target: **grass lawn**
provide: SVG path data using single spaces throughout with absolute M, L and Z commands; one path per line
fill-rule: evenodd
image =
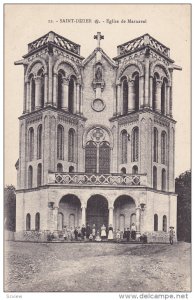
M 159 292 L 175 292 L 186 292 L 191 290 L 191 244 L 181 242 L 173 245 L 165 244 L 154 245 L 150 244 L 146 245 L 103 243 L 43 243 L 5 242 L 4 292 L 93 292 Z

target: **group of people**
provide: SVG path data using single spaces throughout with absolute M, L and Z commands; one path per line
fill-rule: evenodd
M 103 224 L 100 229 L 97 229 L 95 223 L 91 228 L 89 224 L 87 224 L 87 226 L 84 225 L 76 227 L 70 227 L 64 226 L 63 231 L 63 237 L 65 241 L 70 240 L 68 241 L 73 241 L 73 240 L 77 241 L 81 240 L 96 241 L 113 240 L 114 238 L 118 242 L 125 239 L 127 242 L 131 240 L 135 240 L 136 238 L 136 227 L 134 223 L 133 223 L 130 230 L 130 228 L 125 228 L 124 231 L 117 229 L 115 232 L 111 223 L 107 230 L 106 225 Z

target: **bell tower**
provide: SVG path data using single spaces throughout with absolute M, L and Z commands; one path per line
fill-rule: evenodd
M 132 173 L 147 174 L 148 186 L 152 188 L 165 191 L 174 192 L 174 167 L 175 123 L 172 113 L 172 75 L 174 69 L 181 70 L 170 57 L 170 50 L 148 34 L 142 36 L 118 46 L 118 56 L 114 58 L 118 65 L 116 88 L 116 99 L 114 115 L 111 121 L 118 127 L 119 133 L 119 145 L 118 154 L 119 160 L 118 171 Z
M 74 170 L 78 171 L 80 167 L 79 162 L 79 151 L 76 149 L 81 142 L 81 136 L 80 131 L 85 121 L 82 111 L 83 107 L 82 96 L 81 66 L 83 58 L 80 55 L 80 46 L 69 40 L 51 31 L 51 32 L 28 44 L 28 53 L 24 55 L 22 60 L 15 62 L 15 65 L 24 65 L 24 90 L 23 113 L 19 118 L 20 124 L 20 153 L 18 170 L 19 174 L 18 179 L 18 189 L 29 189 L 44 185 L 48 183 L 48 171 L 65 171 Z M 69 143 L 69 149 L 65 152 L 65 148 Z

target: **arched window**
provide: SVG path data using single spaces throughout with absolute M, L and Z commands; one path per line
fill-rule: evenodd
M 137 74 L 137 71 L 135 75 L 134 79 L 135 77 L 134 83 L 135 99 L 135 111 L 138 111 L 139 109 L 139 74 Z
M 128 113 L 128 83 L 126 78 L 123 78 L 122 81 L 122 94 L 123 104 L 123 108 L 122 110 L 124 115 Z
M 75 130 L 71 128 L 69 131 L 68 138 L 68 161 L 70 162 L 74 162 L 75 160 Z
M 155 165 L 153 168 L 153 188 L 156 189 L 157 189 L 157 169 Z
M 121 133 L 121 162 L 122 164 L 127 163 L 127 149 L 128 135 L 126 130 L 123 130 Z
M 58 163 L 57 166 L 57 172 L 63 172 L 63 167 L 61 163 Z
M 64 129 L 62 125 L 58 125 L 57 130 L 57 159 L 63 160 L 64 158 Z
M 28 171 L 28 188 L 32 188 L 33 186 L 33 170 L 32 166 L 29 166 Z
M 42 184 L 42 165 L 40 162 L 37 167 L 37 186 L 41 186 Z
M 62 104 L 63 90 L 63 79 L 65 76 L 65 72 L 63 70 L 59 70 L 58 73 L 58 78 L 57 93 L 58 98 L 57 103 L 57 108 L 62 108 Z
M 162 83 L 161 92 L 161 113 L 164 114 L 165 114 L 166 110 L 166 94 L 167 80 L 168 79 L 164 78 Z
M 74 107 L 75 103 L 74 105 L 75 93 L 76 95 L 75 90 L 75 79 L 72 77 L 71 77 L 69 82 L 69 86 L 68 101 L 68 110 L 70 113 L 74 113 Z
M 36 213 L 35 218 L 35 230 L 38 231 L 40 230 L 40 213 Z
M 42 125 L 39 125 L 37 131 L 37 159 L 41 159 L 42 157 Z
M 167 232 L 167 217 L 165 214 L 163 217 L 163 231 L 166 232 Z
M 103 174 L 107 174 L 110 173 L 110 146 L 108 142 L 105 141 L 101 143 L 99 147 L 99 173 Z
M 164 169 L 162 169 L 162 190 L 165 191 L 166 191 L 166 170 Z
M 164 130 L 161 135 L 161 162 L 162 164 L 166 164 L 166 146 L 167 142 L 166 133 Z
M 124 168 L 121 168 L 121 172 L 122 174 L 126 174 L 126 168 L 122 167 Z
M 26 229 L 27 231 L 31 230 L 31 217 L 29 213 L 26 215 Z
M 96 144 L 92 141 L 90 141 L 86 144 L 85 151 L 85 172 L 88 173 L 96 173 L 97 171 L 97 148 Z
M 73 173 L 74 172 L 74 168 L 75 167 L 71 166 L 69 168 L 69 173 Z
M 40 76 L 40 94 L 41 104 L 41 108 L 45 107 L 44 106 L 44 77 L 43 68 L 41 68 L 37 73 L 38 76 Z
M 158 231 L 158 216 L 156 213 L 154 216 L 154 231 Z
M 133 175 L 138 174 L 138 168 L 135 164 L 135 166 L 133 166 L 132 170 L 132 174 L 135 174 Z
M 156 95 L 157 81 L 159 78 L 159 74 L 157 73 L 155 73 L 153 77 L 153 82 L 152 97 L 152 106 L 153 110 L 156 110 Z
M 31 111 L 34 111 L 35 109 L 35 80 L 33 76 L 32 76 L 30 80 L 30 85 L 31 99 Z
M 140 128 L 136 127 L 134 129 L 133 127 L 132 134 L 132 160 L 133 162 L 138 161 L 139 153 L 139 129 Z
M 153 149 L 154 151 L 153 156 L 153 160 L 154 162 L 158 162 L 158 132 L 157 128 L 154 128 L 154 144 Z
M 29 150 L 28 148 L 29 152 L 29 161 L 32 161 L 34 158 L 34 129 L 31 127 L 29 130 L 29 148 L 28 146 Z

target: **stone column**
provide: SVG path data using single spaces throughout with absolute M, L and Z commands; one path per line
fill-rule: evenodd
M 150 76 L 150 85 L 149 96 L 150 94 L 149 99 L 149 106 L 151 110 L 153 107 L 153 78 L 154 77 Z
M 27 104 L 26 111 L 29 112 L 30 112 L 30 82 L 28 82 L 30 81 L 26 82 L 26 98 Z
M 139 238 L 140 236 L 140 221 L 141 209 L 142 208 L 138 207 L 136 209 L 136 238 Z
M 113 84 L 113 116 L 117 116 L 117 86 Z
M 96 172 L 99 173 L 99 143 L 97 143 L 97 168 Z
M 144 107 L 148 107 L 149 105 L 149 58 L 146 58 L 145 61 L 145 96 L 144 103 Z
M 166 110 L 167 116 L 170 116 L 170 87 L 171 89 L 170 85 L 167 85 L 166 90 L 166 100 L 167 98 L 166 105 Z
M 156 84 L 155 99 L 155 111 L 159 112 L 160 114 L 161 112 L 161 92 L 162 82 L 161 80 L 157 80 Z
M 117 86 L 117 115 L 121 115 L 121 109 L 122 105 L 121 104 L 121 86 L 120 82 Z
M 58 76 L 59 75 L 55 74 L 53 76 L 53 104 L 56 108 L 57 106 L 58 96 L 57 91 L 58 93 L 58 82 L 57 78 Z
M 113 207 L 109 207 L 109 222 L 108 226 L 111 224 L 113 228 L 113 213 L 114 207 L 112 206 Z
M 131 112 L 135 110 L 135 92 L 134 81 L 132 80 L 128 82 L 128 112 Z
M 81 210 L 82 208 L 82 218 L 81 222 L 82 222 L 81 226 L 84 224 L 86 227 L 86 207 L 84 206 L 82 206 Z
M 82 85 L 80 85 L 80 113 L 82 116 L 83 112 L 83 92 Z
M 24 82 L 24 86 L 23 101 L 23 114 L 25 114 L 27 109 L 27 96 L 26 98 L 27 90 L 26 89 L 27 85 L 25 81 Z
M 170 99 L 169 104 L 170 102 L 169 110 L 169 114 L 172 119 L 172 91 L 173 93 L 172 86 L 172 76 L 173 70 L 170 70 L 171 81 L 170 90 Z
M 62 104 L 61 102 L 62 109 L 66 110 L 67 112 L 68 110 L 68 98 L 69 84 L 69 80 L 67 78 L 63 77 L 62 80 Z
M 44 106 L 46 106 L 46 104 L 48 101 L 48 74 L 45 74 L 44 77 Z
M 144 78 L 142 75 L 139 79 L 139 108 L 144 108 L 142 107 L 146 106 L 146 101 L 144 106 Z
M 76 114 L 79 114 L 79 110 L 80 98 L 80 92 L 79 94 L 80 89 L 80 85 L 78 82 L 76 85 Z
M 41 108 L 41 79 L 43 79 L 39 76 L 38 75 L 35 79 L 35 108 L 36 110 Z

